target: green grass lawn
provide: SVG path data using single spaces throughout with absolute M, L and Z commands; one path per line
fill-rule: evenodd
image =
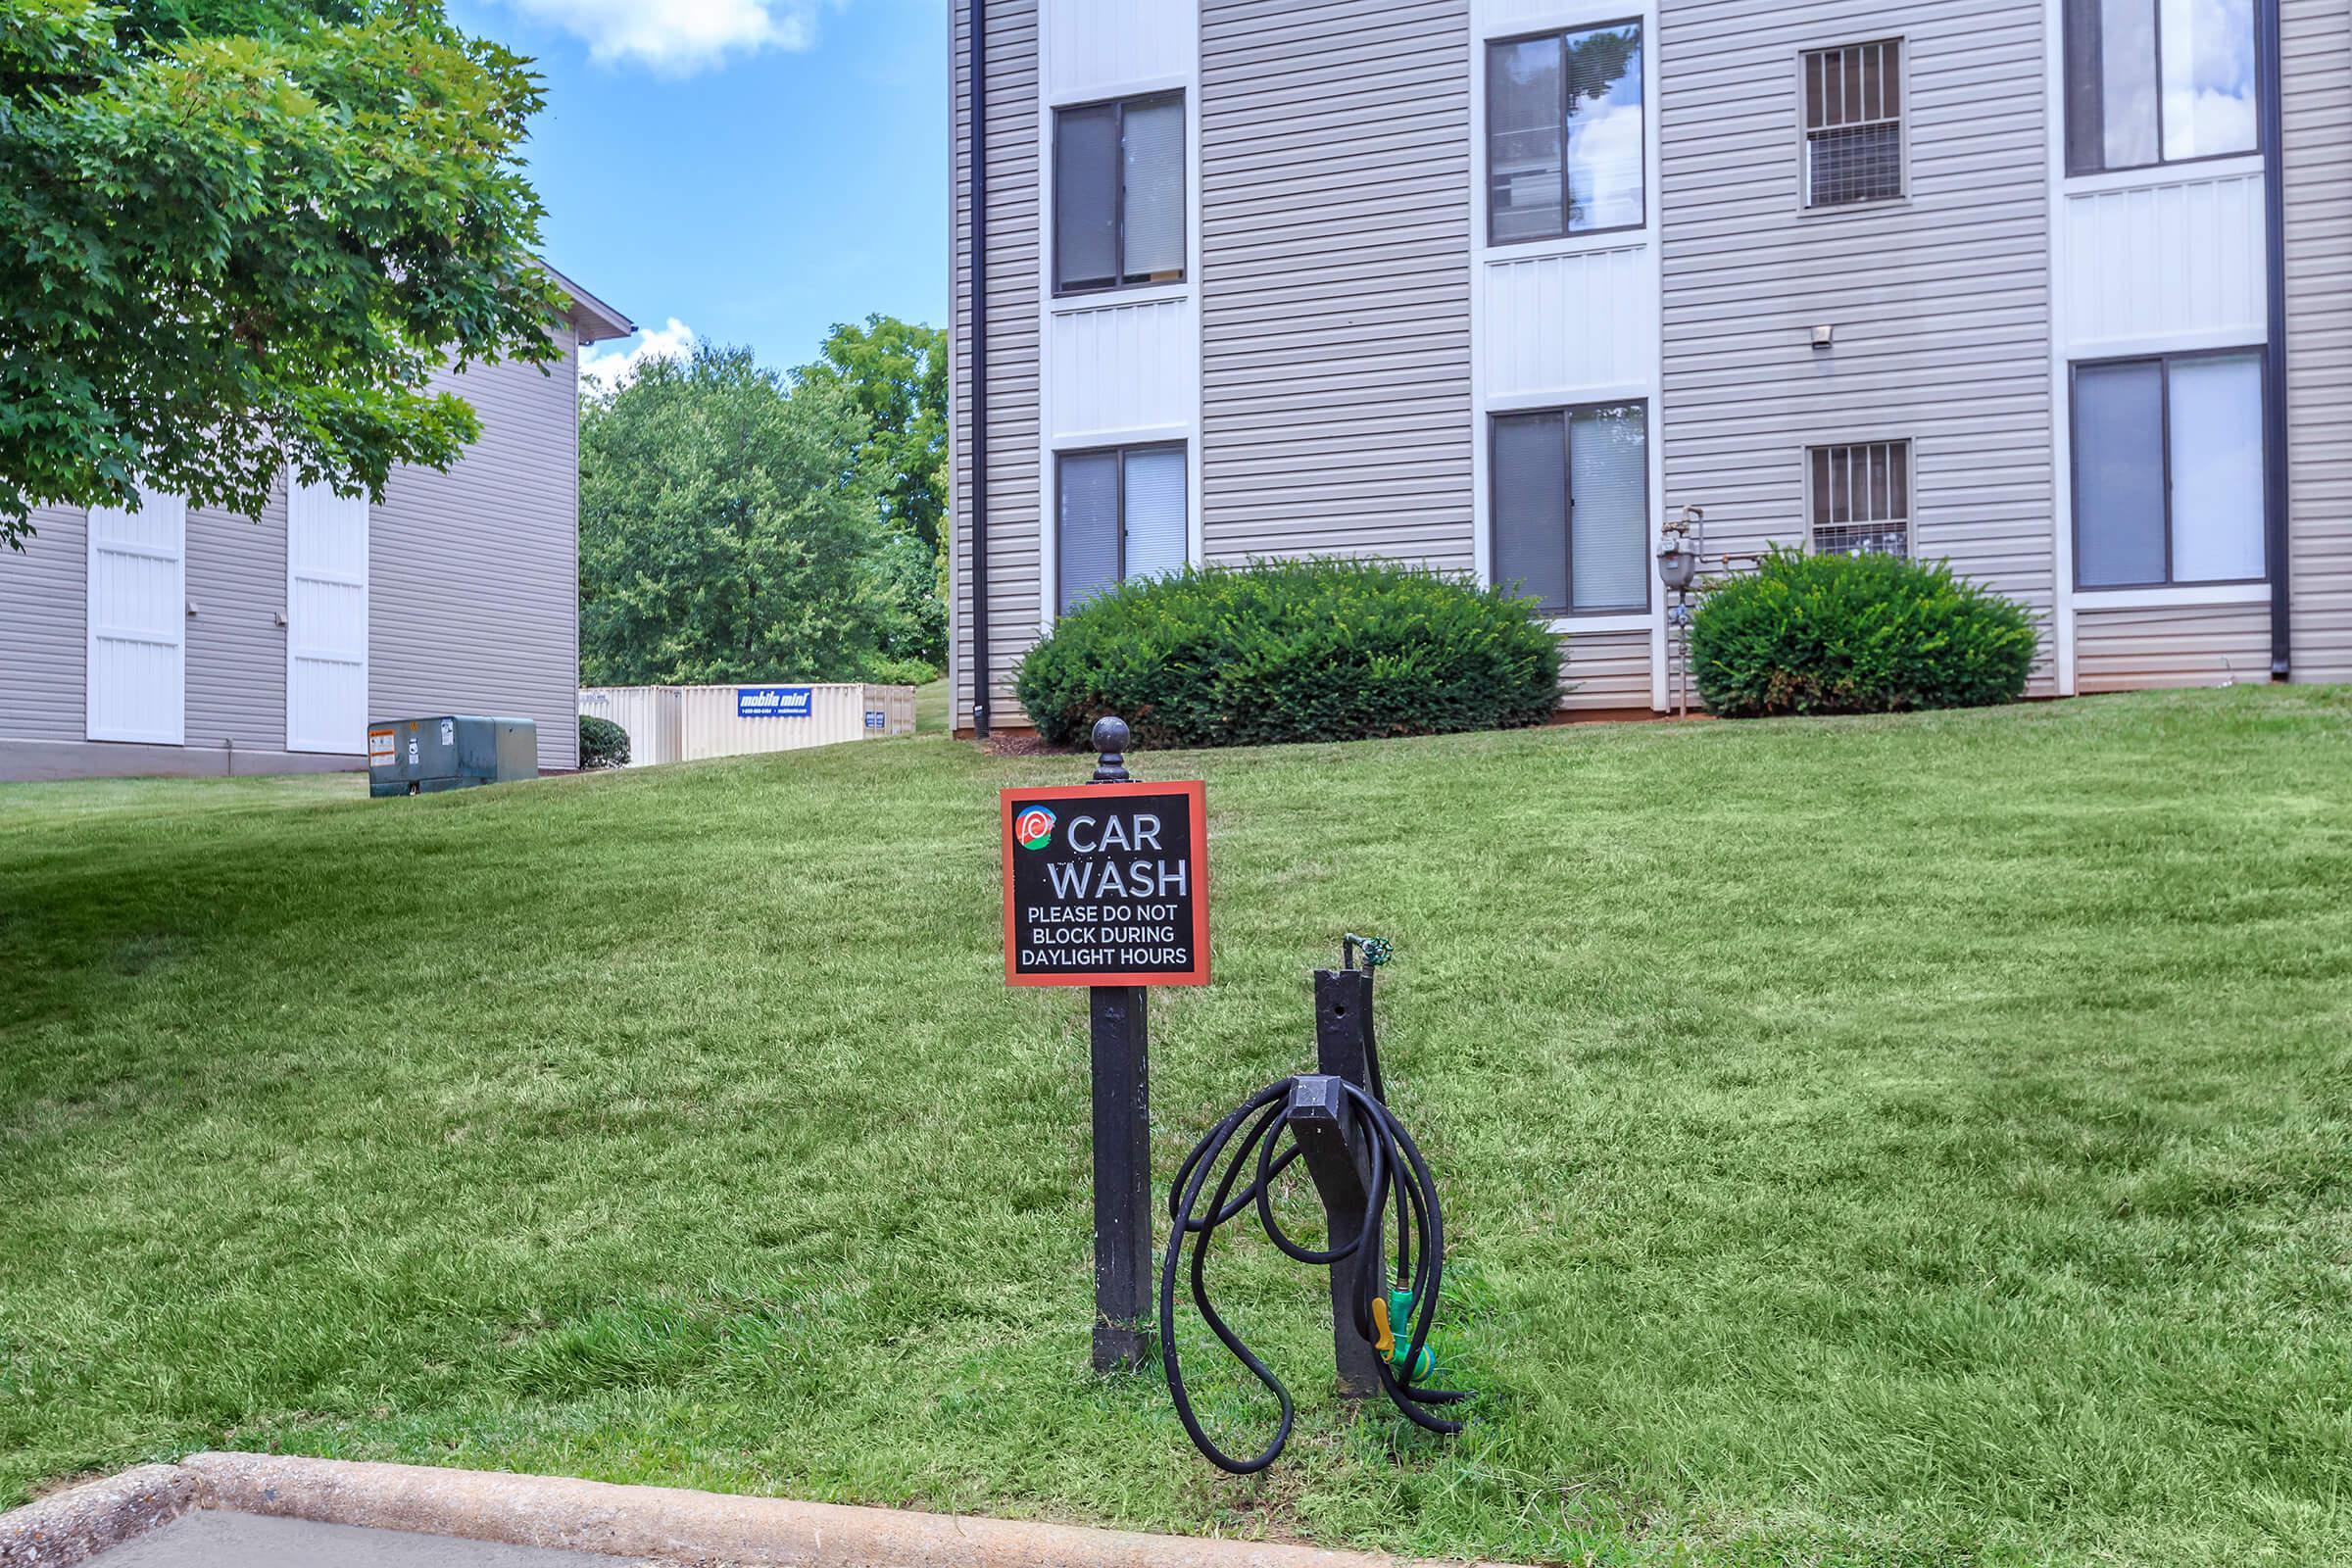
M 952 695 L 949 681 L 944 677 L 914 688 L 916 727 L 917 734 L 944 734 L 949 730 L 952 714 Z
M 1077 759 L 1003 760 L 934 737 L 369 804 L 352 780 L 51 786 L 0 790 L 0 1505 L 74 1474 L 221 1445 L 1439 1552 L 1598 1563 L 2323 1563 L 2352 1555 L 2352 692 L 2247 688 L 1879 720 L 1615 727 L 1137 760 L 1146 776 L 1209 780 L 1217 984 L 1153 999 L 1153 1109 L 1160 1179 L 1225 1105 L 1312 1056 L 1305 976 L 1350 928 L 1394 938 L 1380 1019 L 1394 1100 L 1435 1163 L 1448 1204 L 1455 1373 L 1485 1393 L 1462 1439 L 1426 1441 L 1377 1410 L 1351 1425 L 1330 1396 L 1322 1281 L 1251 1236 L 1219 1253 L 1232 1316 L 1301 1395 L 1300 1431 L 1283 1464 L 1253 1484 L 1213 1473 L 1186 1444 L 1155 1375 L 1090 1377 L 1086 1052 L 1080 997 L 1001 985 L 995 788 L 1077 777 Z M 1232 1445 L 1257 1442 L 1269 1415 L 1192 1324 L 1188 1363 Z

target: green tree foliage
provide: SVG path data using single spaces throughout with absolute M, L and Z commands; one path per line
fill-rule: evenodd
M 875 562 L 875 584 L 890 612 L 883 634 L 883 652 L 900 664 L 918 663 L 928 666 L 922 679 L 930 679 L 945 662 L 948 632 L 946 607 L 938 585 L 939 553 L 909 534 L 892 534 L 885 540 Z
M 457 30 L 429 0 L 0 0 L 0 540 L 21 547 L 33 505 L 134 505 L 141 478 L 198 503 L 257 515 L 281 470 L 379 496 L 394 465 L 450 466 L 479 431 L 472 409 L 429 380 L 445 362 L 553 361 L 547 329 L 562 307 L 557 287 L 531 260 L 542 209 L 523 175 L 519 148 L 542 93 L 522 58 Z
M 858 459 L 868 426 L 842 389 L 810 383 L 794 389 L 742 349 L 703 346 L 689 362 L 652 361 L 616 392 L 584 405 L 581 443 L 581 651 L 583 677 L 589 684 L 706 683 L 744 680 L 857 678 L 883 660 L 895 618 L 878 579 L 883 534 L 868 474 Z
M 942 578 L 944 519 L 947 508 L 948 357 L 944 331 L 876 314 L 861 324 L 837 324 L 820 349 L 821 359 L 794 372 L 797 385 L 839 390 L 865 416 L 870 429 L 857 456 L 879 501 L 882 523 L 891 536 L 877 563 L 878 587 L 893 608 L 885 647 L 895 661 L 940 667 L 947 658 L 947 622 Z
M 795 372 L 801 385 L 834 386 L 844 390 L 872 426 L 858 456 L 873 475 L 885 524 L 895 532 L 911 534 L 936 551 L 947 507 L 945 462 L 948 440 L 948 354 L 944 331 L 875 314 L 862 325 L 837 324 L 821 348 L 821 360 Z

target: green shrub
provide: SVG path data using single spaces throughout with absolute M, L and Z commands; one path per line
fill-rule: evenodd
M 1691 667 L 1701 698 L 1714 713 L 1737 717 L 1790 713 L 1856 713 L 1987 705 L 2015 701 L 2024 691 L 2036 651 L 2035 627 L 2024 607 L 1955 576 L 1946 563 L 1921 564 L 1886 555 L 1810 555 L 1775 548 L 1752 574 L 1721 582 L 1705 592 L 1691 626 Z
M 1375 561 L 1292 561 L 1204 569 L 1116 586 L 1064 614 L 1016 670 L 1015 693 L 1046 740 L 1062 745 L 1084 741 L 1097 717 L 1114 711 L 1128 720 L 1140 747 L 1227 746 L 1448 733 L 1541 723 L 1554 710 L 1559 693 L 1559 646 L 1522 599 L 1428 571 Z
M 617 768 L 627 765 L 630 760 L 630 743 L 627 731 L 618 722 L 583 713 L 579 718 L 579 764 L 582 769 Z
M 890 685 L 922 685 L 938 678 L 943 671 L 939 664 L 924 660 L 878 657 L 867 662 L 862 679 L 873 684 Z

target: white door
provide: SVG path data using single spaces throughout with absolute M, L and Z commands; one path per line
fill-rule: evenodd
M 340 498 L 324 485 L 309 486 L 290 482 L 287 509 L 287 750 L 359 755 L 366 747 L 368 634 L 368 509 L 366 497 Z
M 93 508 L 88 520 L 86 691 L 85 733 L 92 740 L 179 745 L 184 743 L 185 657 L 185 503 L 177 497 L 144 492 L 139 512 Z

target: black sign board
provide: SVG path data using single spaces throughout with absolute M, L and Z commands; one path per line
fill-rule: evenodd
M 1204 789 L 1198 781 L 1007 789 L 1002 792 L 1006 983 L 1035 986 L 1203 985 L 1209 980 Z

